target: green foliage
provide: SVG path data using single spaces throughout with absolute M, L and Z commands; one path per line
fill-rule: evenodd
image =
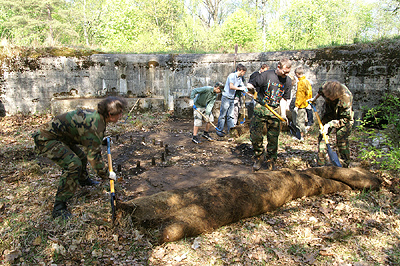
M 72 28 L 68 20 L 66 9 L 65 1 L 61 0 L 50 0 L 46 1 L 32 0 L 15 0 L 11 1 L 5 0 L 1 0 L 0 3 L 7 12 L 5 17 L 6 19 L 2 24 L 3 32 L 8 33 L 17 45 L 25 45 L 32 46 L 40 44 L 45 44 L 50 46 L 55 44 L 67 36 L 72 37 L 66 39 L 69 40 L 75 35 L 77 35 Z
M 255 17 L 250 17 L 248 13 L 244 9 L 239 9 L 231 15 L 226 19 L 222 26 L 221 38 L 220 39 L 222 45 L 229 47 L 234 47 L 235 44 L 246 49 L 247 50 L 251 50 L 257 40 L 257 22 Z
M 400 118 L 399 114 L 400 106 L 400 98 L 390 94 L 385 94 L 382 98 L 382 104 L 374 108 L 368 109 L 361 122 L 362 125 L 366 127 L 387 128 L 387 125 L 394 125 L 397 132 L 400 133 Z
M 378 165 L 383 169 L 396 171 L 400 171 L 400 149 L 399 145 L 400 135 L 400 98 L 389 94 L 385 94 L 382 99 L 382 104 L 374 108 L 369 109 L 361 121 L 361 125 L 358 127 L 363 134 L 359 136 L 362 148 L 359 157 L 365 160 L 370 161 L 374 164 Z M 371 129 L 371 127 L 377 128 L 379 129 Z
M 377 8 L 358 0 L 349 2 L 344 0 L 301 0 L 283 5 L 278 0 L 266 1 L 254 1 L 250 0 L 240 1 L 222 0 L 208 1 L 192 0 L 188 1 L 178 0 L 54 0 L 0 0 L 0 37 L 7 39 L 9 43 L 33 47 L 42 46 L 78 46 L 110 52 L 135 53 L 221 53 L 232 52 L 234 45 L 238 43 L 241 52 L 249 52 L 306 49 L 368 41 L 389 36 L 393 37 L 400 34 L 400 17 L 395 15 L 399 0 L 382 0 Z
M 282 41 L 279 40 L 279 46 L 285 49 L 306 49 L 335 44 L 345 44 L 352 43 L 354 39 L 360 39 L 359 35 L 369 27 L 371 19 L 370 16 L 370 7 L 361 3 L 349 2 L 344 0 L 334 1 L 312 0 L 300 0 L 296 5 L 292 5 L 285 14 L 281 23 L 284 29 L 288 29 Z

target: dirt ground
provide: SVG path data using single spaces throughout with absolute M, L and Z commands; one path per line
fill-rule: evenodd
M 109 199 L 109 187 L 107 182 L 96 188 L 79 188 L 69 205 L 74 217 L 66 223 L 52 219 L 51 212 L 61 170 L 49 161 L 35 155 L 31 135 L 40 125 L 49 121 L 52 116 L 8 116 L 0 121 L 0 187 L 0 258 L 0 265 L 3 259 L 8 265 L 201 265 L 399 265 L 399 181 L 398 177 L 381 171 L 364 160 L 358 158 L 359 142 L 354 136 L 350 137 L 352 166 L 360 166 L 372 171 L 385 179 L 389 183 L 378 192 L 352 191 L 314 197 L 307 197 L 291 201 L 275 211 L 242 220 L 198 236 L 156 246 L 152 234 L 140 232 L 128 219 L 122 219 L 118 226 L 112 226 Z M 193 186 L 216 177 L 250 173 L 252 169 L 252 150 L 248 132 L 244 130 L 242 136 L 220 138 L 212 131 L 215 142 L 204 141 L 198 145 L 191 142 L 193 119 L 180 119 L 165 113 L 136 113 L 125 121 L 108 125 L 106 133 L 114 139 L 111 148 L 114 169 L 120 178 L 116 184 L 116 195 L 119 200 L 126 201 L 162 191 Z M 303 142 L 295 141 L 286 131 L 280 134 L 277 165 L 278 169 L 286 168 L 300 170 L 315 166 L 317 129 L 315 125 Z M 106 148 L 104 147 L 104 160 L 106 160 Z
M 147 196 L 161 191 L 194 186 L 213 178 L 247 173 L 251 172 L 252 158 L 252 152 L 249 144 L 235 145 L 234 141 L 228 137 L 220 138 L 213 132 L 210 133 L 215 140 L 211 142 L 203 138 L 201 144 L 194 144 L 191 140 L 193 123 L 191 119 L 182 119 L 172 118 L 166 123 L 157 127 L 155 132 L 127 132 L 113 138 L 112 151 L 114 170 L 124 180 L 126 190 L 131 192 L 129 197 Z
M 165 123 L 161 123 L 151 130 L 128 131 L 112 136 L 113 143 L 111 149 L 114 170 L 120 178 L 119 183 L 124 186 L 127 196 L 122 200 L 128 200 L 138 197 L 151 195 L 163 191 L 179 188 L 185 188 L 198 185 L 213 178 L 246 174 L 252 172 L 253 156 L 252 146 L 248 138 L 248 124 L 241 125 L 235 135 L 227 135 L 223 137 L 218 137 L 213 128 L 210 134 L 215 140 L 211 142 L 201 137 L 202 143 L 196 144 L 191 141 L 193 125 L 192 119 L 186 119 L 170 117 Z M 290 137 L 287 133 L 283 133 L 283 138 Z M 282 168 L 283 160 L 279 160 Z M 200 137 L 203 131 L 199 130 Z M 267 171 L 261 168 L 260 172 Z

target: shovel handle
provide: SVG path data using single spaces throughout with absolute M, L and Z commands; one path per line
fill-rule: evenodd
M 318 112 L 315 106 L 310 102 L 308 102 L 313 109 L 314 112 L 316 117 L 319 124 L 320 130 L 326 144 L 329 144 L 329 141 L 327 136 L 323 131 L 323 125 L 318 113 Z
M 209 120 L 208 118 L 197 109 L 196 105 L 193 105 L 193 107 L 205 120 L 209 123 L 218 131 L 222 133 L 224 132 L 221 130 L 210 121 Z
M 110 197 L 111 195 L 110 201 L 111 205 L 112 221 L 114 225 L 114 223 L 116 218 L 115 209 L 115 193 L 114 180 L 110 179 Z M 107 155 L 109 172 L 111 173 L 113 172 L 112 161 L 110 146 L 111 146 L 111 142 L 110 137 L 107 137 Z
M 265 107 L 270 111 L 279 119 L 284 122 L 285 122 L 287 121 L 283 118 L 271 108 L 268 104 L 264 104 L 259 100 L 255 98 L 254 97 L 253 95 L 247 92 L 242 92 L 246 95 L 247 95 L 252 98 L 258 103 Z
M 111 145 L 110 144 L 111 142 L 110 137 L 107 137 L 107 154 L 108 164 L 108 168 L 110 173 L 113 172 L 112 161 L 111 153 L 110 148 Z M 110 179 L 110 191 L 111 193 L 115 193 L 114 182 L 114 180 Z

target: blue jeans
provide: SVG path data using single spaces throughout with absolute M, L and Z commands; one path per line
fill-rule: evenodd
M 218 119 L 218 123 L 217 127 L 221 130 L 223 130 L 225 125 L 225 120 L 226 120 L 228 131 L 233 127 L 235 126 L 234 123 L 234 99 L 230 99 L 224 96 L 222 96 L 221 101 L 220 114 Z

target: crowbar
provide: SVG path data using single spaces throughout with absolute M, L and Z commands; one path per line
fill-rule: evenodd
M 243 93 L 254 99 L 255 101 L 263 106 L 264 106 L 270 111 L 279 119 L 285 123 L 287 123 L 288 126 L 292 135 L 296 137 L 296 138 L 300 140 L 301 139 L 301 135 L 300 130 L 291 123 L 289 123 L 271 108 L 268 104 L 264 104 L 258 99 L 254 98 L 252 94 L 243 91 Z
M 193 107 L 206 121 L 207 122 L 211 124 L 215 129 L 225 135 L 227 134 L 224 132 L 216 126 L 210 121 L 209 120 L 206 116 L 199 111 L 195 105 L 193 105 Z
M 316 107 L 310 102 L 308 102 L 313 109 L 318 121 L 320 129 L 322 135 L 324 140 L 327 147 L 329 157 L 331 161 L 334 166 L 342 167 L 342 166 L 336 153 L 336 152 L 333 151 L 330 146 L 327 135 L 323 132 L 323 125 L 317 111 Z
M 115 211 L 116 213 L 115 204 L 115 195 L 114 180 L 110 179 L 110 193 L 111 197 L 110 201 L 111 205 L 112 221 L 113 226 L 114 225 L 116 217 Z M 110 174 L 113 172 L 112 161 L 111 153 L 110 149 L 111 143 L 110 137 L 107 137 L 107 155 L 109 172 Z

